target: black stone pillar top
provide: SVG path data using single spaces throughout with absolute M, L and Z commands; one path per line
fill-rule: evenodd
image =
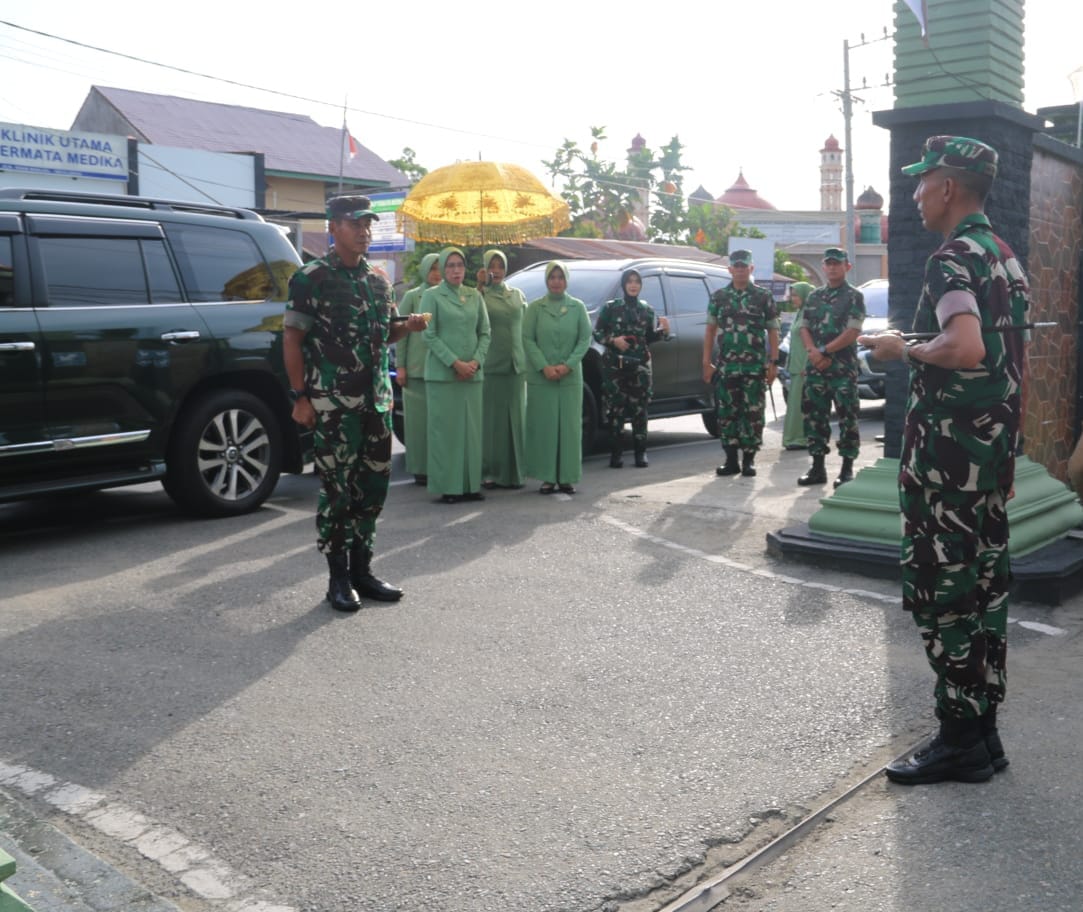
M 1025 268 L 1029 251 L 1030 180 L 1034 135 L 1043 128 L 1043 121 L 1009 104 L 991 100 L 874 112 L 872 122 L 891 131 L 889 189 L 890 204 L 888 249 L 889 319 L 892 327 L 910 330 L 922 286 L 926 260 L 942 241 L 941 236 L 923 228 L 912 196 L 919 179 L 900 173 L 903 166 L 918 161 L 926 137 L 941 134 L 968 136 L 992 145 L 999 154 L 998 174 L 985 208 L 995 231 L 1010 245 Z M 888 371 L 886 387 L 884 456 L 897 458 L 900 454 L 909 373 L 902 367 Z

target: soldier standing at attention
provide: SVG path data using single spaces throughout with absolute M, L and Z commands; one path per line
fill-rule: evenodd
M 901 555 L 904 608 L 912 612 L 936 679 L 934 692 L 940 732 L 913 754 L 886 766 L 889 779 L 906 784 L 984 781 L 1009 764 L 997 730 L 996 710 L 1005 697 L 1009 573 L 1007 500 L 1011 497 L 1020 431 L 1025 338 L 1022 331 L 991 332 L 995 328 L 1018 327 L 1026 322 L 1029 305 L 1027 280 L 1013 251 L 994 233 L 983 208 L 997 171 L 997 152 L 985 143 L 964 137 L 934 136 L 926 140 L 921 161 L 903 168 L 904 173 L 921 177 L 914 194 L 924 227 L 946 238 L 928 260 L 913 330 L 941 333 L 929 342 L 905 343 L 896 332 L 860 338 L 882 360 L 902 359 L 911 368 L 899 477 L 903 527 Z
M 657 317 L 648 302 L 638 299 L 643 284 L 640 274 L 634 268 L 623 271 L 621 279 L 622 297 L 603 303 L 595 324 L 594 339 L 606 347 L 603 359 L 603 406 L 610 437 L 610 468 L 621 468 L 623 464 L 621 437 L 625 420 L 630 420 L 636 467 L 647 467 L 646 447 L 649 403 L 652 395 L 652 371 L 649 345 L 659 339 L 669 339 L 669 323 L 666 317 Z
M 714 384 L 718 407 L 720 435 L 727 462 L 715 469 L 718 476 L 736 475 L 755 476 L 754 458 L 762 443 L 765 414 L 765 396 L 767 388 L 776 379 L 780 324 L 777 308 L 769 290 L 752 283 L 751 276 L 753 264 L 751 251 L 741 249 L 730 253 L 731 284 L 711 295 L 708 308 L 703 350 L 703 380 Z M 719 342 L 717 363 L 712 360 L 716 336 Z M 742 462 L 738 464 L 738 449 L 743 451 Z
M 859 451 L 858 419 L 859 415 L 858 370 L 856 343 L 865 315 L 863 293 L 847 282 L 846 275 L 851 267 L 846 250 L 835 247 L 825 250 L 823 262 L 827 284 L 810 292 L 802 313 L 796 324 L 808 355 L 801 405 L 812 466 L 798 481 L 803 486 L 826 483 L 825 457 L 829 450 L 831 410 L 833 403 L 839 419 L 838 451 L 842 459 L 842 466 L 834 484 L 835 488 L 853 479 L 853 462 Z
M 375 577 L 370 571 L 376 520 L 382 509 L 390 481 L 392 393 L 389 374 L 388 346 L 409 333 L 425 329 L 425 318 L 418 313 L 393 326 L 394 300 L 388 277 L 372 269 L 364 259 L 371 239 L 371 221 L 378 218 L 366 196 L 346 196 L 330 199 L 326 210 L 334 246 L 327 256 L 309 262 L 292 275 L 284 320 L 283 353 L 294 422 L 315 430 L 315 461 L 322 485 L 317 508 L 317 547 L 327 558 L 330 574 L 327 598 L 334 610 L 355 611 L 361 607 L 359 595 L 383 601 L 397 601 L 403 591 Z

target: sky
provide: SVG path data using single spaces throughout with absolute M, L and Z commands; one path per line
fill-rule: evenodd
M 872 112 L 892 108 L 893 90 L 883 85 L 892 70 L 894 11 L 892 0 L 776 0 L 655 3 L 641 0 L 550 0 L 542 5 L 474 0 L 452 5 L 424 0 L 301 7 L 303 15 L 288 15 L 290 7 L 246 0 L 191 0 L 181 3 L 116 0 L 106 4 L 57 0 L 37 4 L 0 0 L 0 121 L 67 130 L 93 84 L 304 114 L 323 125 L 340 126 L 345 118 L 353 137 L 385 159 L 397 159 L 408 146 L 428 170 L 466 159 L 501 160 L 523 165 L 551 184 L 544 163 L 567 138 L 589 148 L 592 126 L 607 128 L 598 155 L 620 163 L 637 133 L 656 151 L 677 135 L 684 148 L 686 195 L 701 185 L 717 198 L 743 173 L 747 183 L 780 210 L 819 210 L 820 152 L 829 134 L 844 142 L 845 126 L 838 94 L 844 88 L 843 43 L 849 41 L 851 90 L 856 97 L 851 139 L 855 199 L 868 185 L 888 196 L 889 133 L 872 124 Z M 1083 65 L 1083 5 L 1061 0 L 1024 0 L 1024 109 L 1076 102 L 1067 74 Z

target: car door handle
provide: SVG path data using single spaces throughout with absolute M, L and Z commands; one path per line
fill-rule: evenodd
M 21 341 L 19 342 L 0 342 L 0 352 L 26 352 L 35 350 L 35 343 L 31 341 Z
M 161 334 L 160 338 L 164 341 L 171 342 L 186 342 L 196 340 L 200 338 L 200 331 L 176 331 Z

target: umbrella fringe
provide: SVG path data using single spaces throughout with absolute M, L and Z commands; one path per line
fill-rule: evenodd
M 409 237 L 421 242 L 449 244 L 472 247 L 505 244 L 513 244 L 540 237 L 555 236 L 570 226 L 570 220 L 550 217 L 522 221 L 512 225 L 489 224 L 483 225 L 465 225 L 461 226 L 417 221 L 405 214 L 402 218 L 402 230 Z

